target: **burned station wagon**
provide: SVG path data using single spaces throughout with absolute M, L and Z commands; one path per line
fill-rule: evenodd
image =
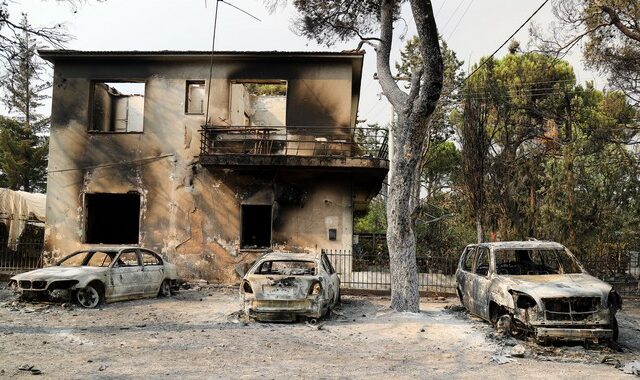
M 263 321 L 295 321 L 297 317 L 306 317 L 312 319 L 320 318 L 336 305 L 340 298 L 339 287 L 339 278 L 326 254 L 302 253 L 268 253 L 257 261 L 244 277 L 240 289 L 243 300 L 245 315 Z
M 540 341 L 553 340 L 617 340 L 618 328 L 615 313 L 621 308 L 622 300 L 612 286 L 588 274 L 567 248 L 557 242 L 521 241 L 516 242 L 479 243 L 467 246 L 461 256 L 456 274 L 457 291 L 462 304 L 472 313 L 496 325 L 501 325 L 514 336 L 532 335 Z
M 19 293 L 27 297 L 47 295 L 54 290 L 69 290 L 73 299 L 84 308 L 93 308 L 101 303 L 160 295 L 168 297 L 177 286 L 178 275 L 175 265 L 167 262 L 154 251 L 136 247 L 99 247 L 75 252 L 63 258 L 53 266 L 39 269 L 17 275 L 10 279 L 10 285 Z

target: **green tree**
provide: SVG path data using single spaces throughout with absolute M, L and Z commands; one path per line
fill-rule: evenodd
M 6 67 L 6 72 L 0 79 L 0 86 L 4 91 L 3 101 L 9 109 L 18 115 L 17 120 L 2 119 L 2 129 L 0 129 L 0 166 L 5 187 L 27 191 L 45 191 L 48 142 L 44 134 L 50 120 L 41 115 L 36 111 L 46 97 L 41 92 L 51 85 L 42 80 L 44 69 L 42 62 L 38 59 L 36 41 L 28 31 L 30 27 L 25 14 L 21 24 L 22 35 L 18 36 L 10 51 L 5 53 L 11 58 L 10 65 Z
M 48 143 L 46 137 L 39 136 L 30 129 L 25 127 L 23 123 L 16 120 L 0 116 L 0 186 L 16 190 L 22 190 L 30 192 L 46 192 L 46 162 L 48 151 Z
M 637 0 L 557 0 L 554 6 L 554 13 L 559 21 L 557 26 L 551 28 L 549 35 L 536 27 L 531 30 L 532 35 L 536 38 L 541 48 L 545 51 L 560 55 L 566 54 L 566 52 L 584 40 L 583 55 L 588 66 L 608 75 L 610 83 L 624 92 L 635 101 L 635 105 L 640 105 L 640 91 L 638 85 L 640 81 L 640 7 Z
M 44 63 L 37 55 L 38 46 L 36 40 L 28 31 L 31 28 L 26 15 L 24 15 L 21 24 L 22 34 L 16 38 L 15 42 L 5 54 L 9 57 L 10 63 L 5 72 L 0 78 L 0 87 L 5 91 L 2 100 L 7 106 L 10 112 L 16 112 L 23 121 L 24 127 L 38 133 L 42 132 L 49 122 L 49 118 L 45 118 L 36 110 L 43 105 L 42 101 L 48 97 L 42 92 L 50 87 L 51 83 L 42 79 L 46 72 Z

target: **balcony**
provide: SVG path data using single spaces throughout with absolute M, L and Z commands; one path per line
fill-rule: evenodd
M 241 169 L 254 169 L 260 167 L 287 167 L 350 170 L 373 170 L 386 173 L 388 169 L 388 137 L 386 129 L 362 127 L 352 128 L 333 127 L 251 126 L 237 126 L 224 127 L 205 125 L 201 130 L 200 163 L 205 166 Z

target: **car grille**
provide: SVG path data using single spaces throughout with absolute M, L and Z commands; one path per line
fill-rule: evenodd
M 47 282 L 45 281 L 40 280 L 38 281 L 33 281 L 32 283 L 32 287 L 33 289 L 42 290 L 46 288 Z
M 550 298 L 542 299 L 545 309 L 545 318 L 548 320 L 563 321 L 583 321 L 591 317 L 598 310 L 601 300 L 599 297 L 575 297 L 571 298 Z
M 31 285 L 31 281 L 24 280 L 20 280 L 19 283 L 20 288 L 25 289 L 31 289 L 32 283 Z

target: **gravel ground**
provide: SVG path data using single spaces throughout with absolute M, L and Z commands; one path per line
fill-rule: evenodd
M 486 376 L 497 379 L 526 378 L 634 378 L 621 370 L 640 357 L 640 302 L 628 301 L 619 316 L 621 328 L 619 346 L 539 346 L 534 343 L 498 337 L 490 325 L 466 313 L 455 299 L 423 300 L 420 313 L 396 313 L 388 310 L 388 298 L 344 296 L 342 305 L 332 316 L 316 325 L 304 323 L 284 324 L 250 322 L 239 316 L 240 300 L 236 289 L 205 286 L 181 291 L 171 298 L 142 300 L 109 304 L 95 310 L 87 310 L 63 303 L 20 303 L 7 289 L 0 289 L 0 377 L 29 377 L 39 373 L 42 378 L 88 378 L 107 379 L 150 378 L 390 378 L 475 378 Z

